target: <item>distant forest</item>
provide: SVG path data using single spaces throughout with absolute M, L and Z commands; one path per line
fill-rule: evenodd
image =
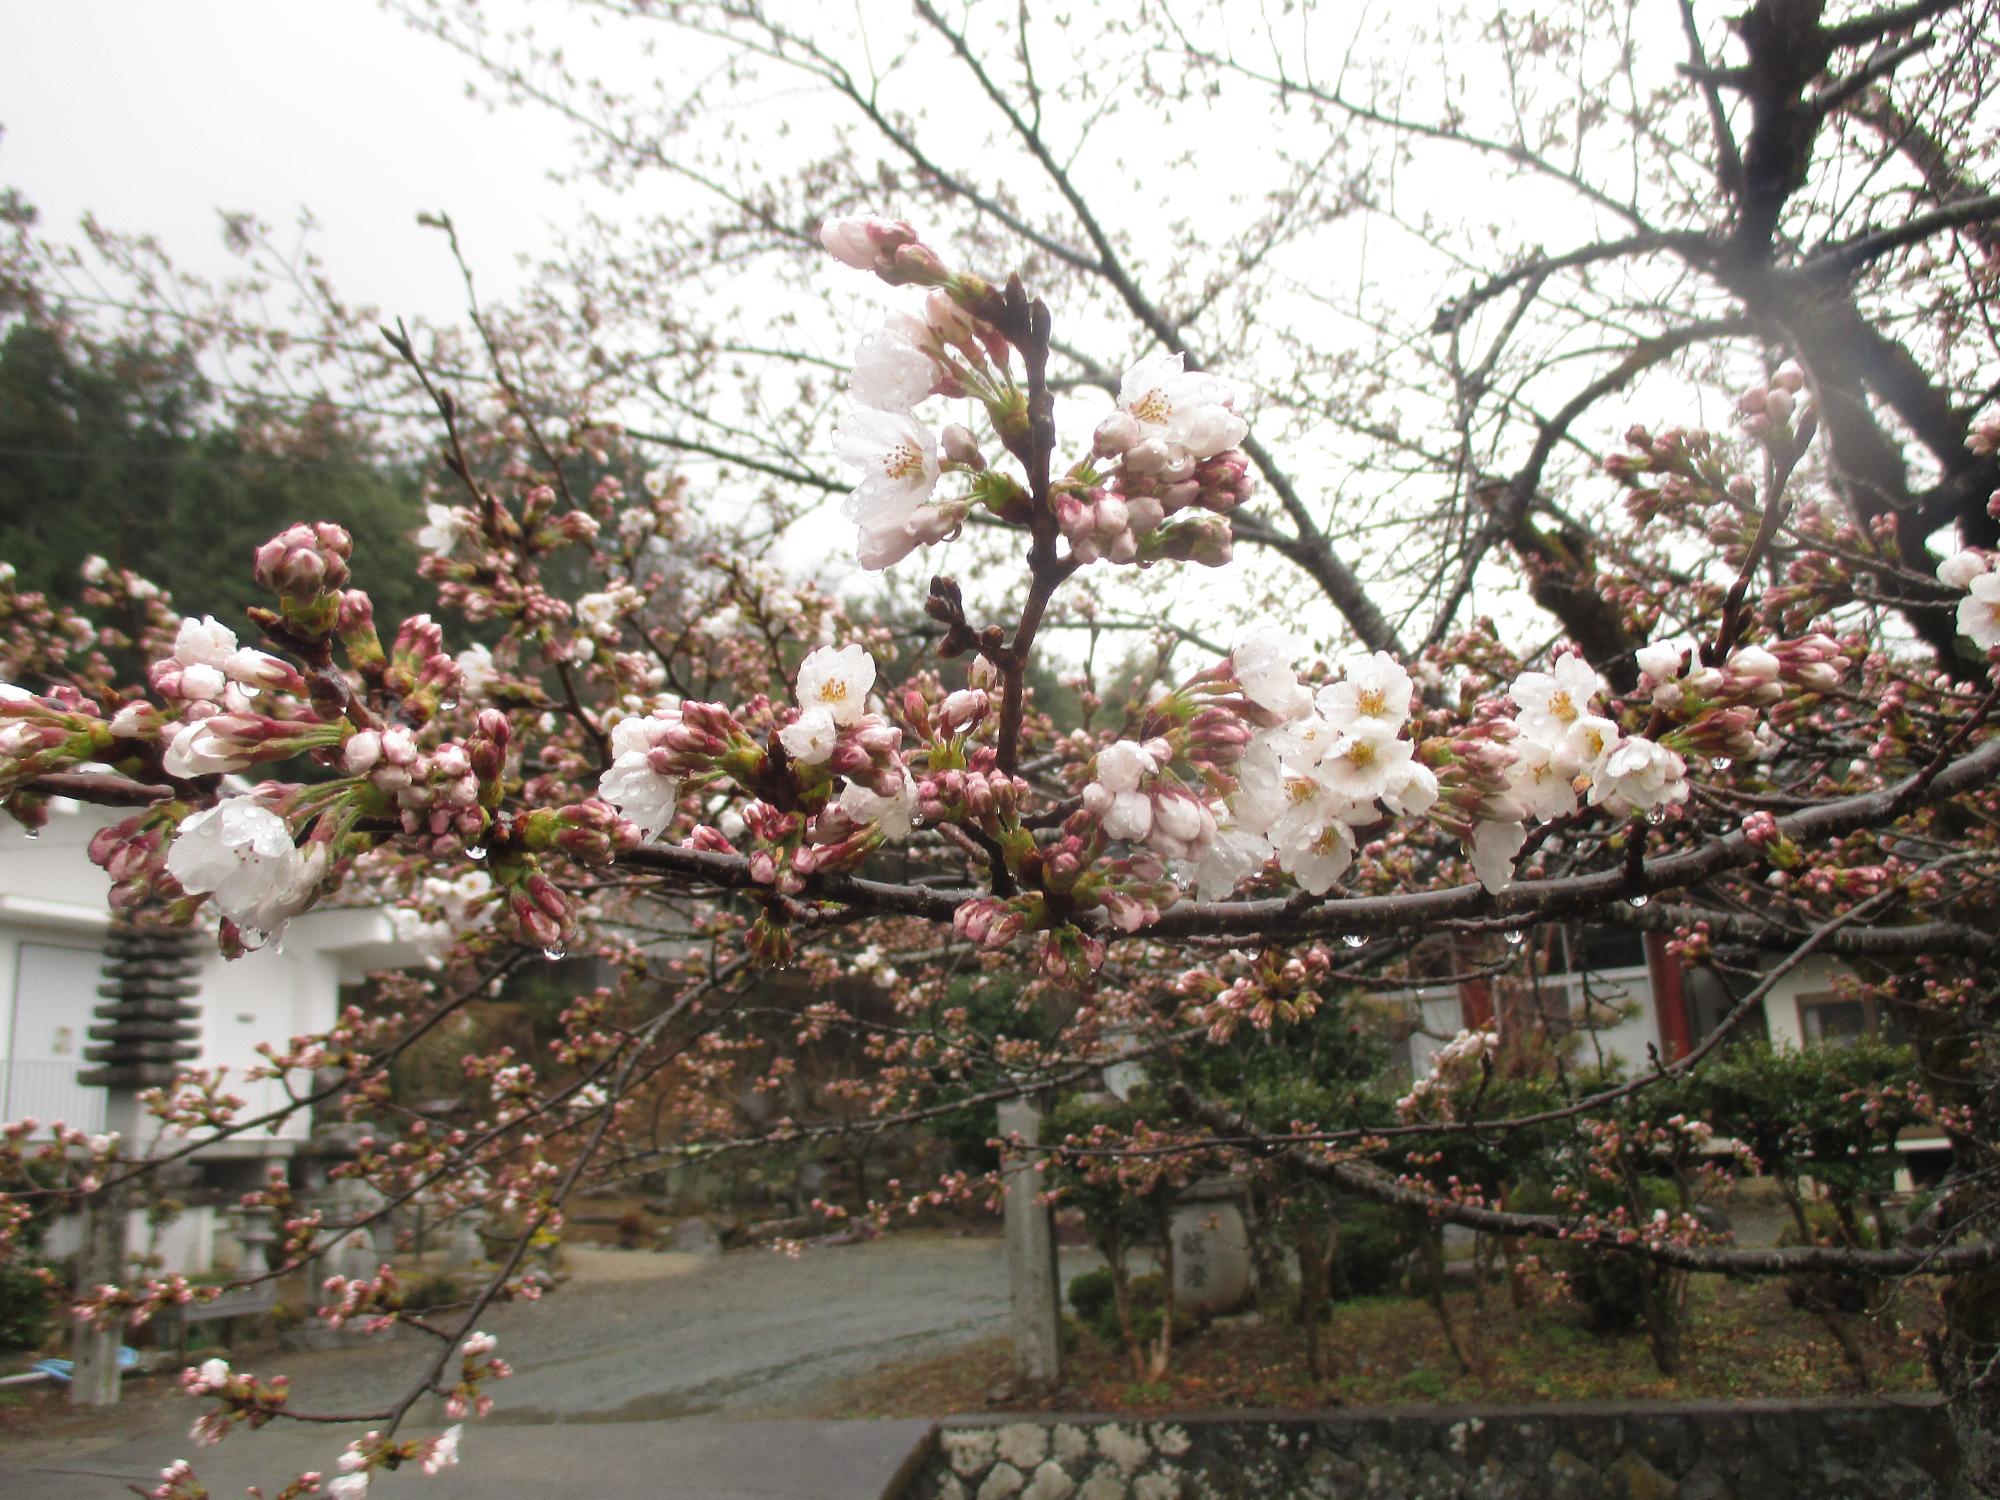
M 33 318 L 16 321 L 0 341 L 0 559 L 17 568 L 17 586 L 74 602 L 82 587 L 78 569 L 92 553 L 139 572 L 167 590 L 181 613 L 212 614 L 240 630 L 244 606 L 261 600 L 248 563 L 255 547 L 294 520 L 332 520 L 355 536 L 358 574 L 376 602 L 378 619 L 391 623 L 428 606 L 432 589 L 414 574 L 417 551 L 410 538 L 423 519 L 415 472 L 371 453 L 337 422 L 294 424 L 281 451 L 254 442 L 254 418 L 219 419 L 212 393 L 190 361 L 68 340 L 55 328 Z

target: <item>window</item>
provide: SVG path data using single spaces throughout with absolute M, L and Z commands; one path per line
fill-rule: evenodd
M 1806 1045 L 1845 1045 L 1857 1039 L 1886 1034 L 1879 1004 L 1873 999 L 1847 998 L 1829 991 L 1802 995 L 1797 1000 L 1801 1035 Z M 1892 1020 L 1886 1029 L 1888 1040 L 1898 1040 L 1898 1029 Z
M 1622 927 L 1576 927 L 1565 929 L 1562 942 L 1551 945 L 1546 967 L 1552 972 L 1592 973 L 1613 970 L 1644 969 L 1647 964 L 1643 932 Z

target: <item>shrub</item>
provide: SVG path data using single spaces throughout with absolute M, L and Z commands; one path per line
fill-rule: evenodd
M 20 1262 L 0 1263 L 0 1349 L 38 1349 L 49 1336 L 57 1295 L 50 1285 L 48 1268 Z
M 1410 1248 L 1394 1210 L 1372 1202 L 1358 1201 L 1341 1207 L 1338 1218 L 1340 1237 L 1334 1259 L 1331 1295 L 1338 1300 L 1379 1295 L 1400 1288 Z
M 1114 1292 L 1112 1273 L 1108 1267 L 1099 1267 L 1073 1277 L 1068 1286 L 1068 1299 L 1080 1322 L 1095 1329 L 1101 1316 L 1112 1307 Z
M 1117 1311 L 1113 1275 L 1105 1266 L 1078 1275 L 1069 1282 L 1068 1299 L 1080 1323 L 1106 1344 L 1117 1345 L 1123 1338 Z M 1158 1335 L 1166 1298 L 1164 1276 L 1156 1272 L 1132 1277 L 1128 1290 L 1136 1340 L 1143 1341 Z
M 1562 1275 L 1573 1299 L 1585 1313 L 1588 1326 L 1600 1333 L 1623 1333 L 1645 1325 L 1648 1262 L 1634 1255 L 1607 1254 L 1570 1241 L 1546 1241 L 1536 1247 L 1544 1264 Z M 1664 1179 L 1643 1179 L 1641 1197 L 1647 1212 L 1661 1208 L 1673 1215 L 1681 1210 L 1676 1185 Z M 1508 1206 L 1521 1212 L 1546 1212 L 1555 1200 L 1544 1188 L 1522 1188 L 1509 1195 Z

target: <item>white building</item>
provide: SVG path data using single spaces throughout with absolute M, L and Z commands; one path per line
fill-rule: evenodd
M 106 1092 L 77 1082 L 101 977 L 104 938 L 110 925 L 107 876 L 89 861 L 86 847 L 95 831 L 127 814 L 93 807 L 57 811 L 37 837 L 7 819 L 0 833 L 0 1119 L 57 1122 L 96 1132 L 104 1124 Z M 335 908 L 310 912 L 292 923 L 281 944 L 226 962 L 208 940 L 200 950 L 198 1066 L 229 1069 L 228 1090 L 247 1100 L 250 1114 L 263 1113 L 284 1100 L 277 1080 L 247 1082 L 246 1073 L 260 1063 L 255 1044 L 326 1029 L 338 1015 L 343 987 L 361 983 L 372 972 L 419 962 L 418 950 L 398 939 L 384 910 Z M 228 1200 L 262 1180 L 269 1163 L 297 1155 L 311 1128 L 302 1110 L 272 1133 L 261 1129 L 200 1147 L 190 1205 L 156 1245 L 166 1267 L 193 1272 L 230 1259 L 234 1247 L 215 1241 Z M 143 1248 L 150 1231 L 136 1224 L 127 1243 Z M 62 1254 L 70 1247 L 59 1226 L 52 1249 Z
M 1533 979 L 1463 980 L 1415 989 L 1402 996 L 1412 1026 L 1408 1049 L 1414 1077 L 1431 1072 L 1434 1054 L 1461 1028 L 1479 1028 L 1512 1017 L 1577 1039 L 1580 1060 L 1620 1064 L 1628 1076 L 1683 1057 L 1712 1033 L 1734 1006 L 1734 999 L 1709 968 L 1686 970 L 1668 954 L 1665 936 L 1627 927 L 1555 928 L 1540 933 Z M 1843 997 L 1835 985 L 1844 968 L 1836 960 L 1812 956 L 1778 979 L 1733 1036 L 1766 1040 L 1776 1048 L 1798 1048 L 1879 1033 L 1887 1023 L 1872 1002 Z M 1906 1133 L 1898 1146 L 1914 1169 L 1941 1169 L 1949 1147 L 1942 1135 Z

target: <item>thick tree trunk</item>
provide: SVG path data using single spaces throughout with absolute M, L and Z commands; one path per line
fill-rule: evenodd
M 1959 1497 L 2000 1497 L 2000 1269 L 1988 1269 L 1951 1278 L 1942 1295 L 1946 1329 L 1932 1346 L 1932 1367 L 1945 1398 L 1960 1451 Z

